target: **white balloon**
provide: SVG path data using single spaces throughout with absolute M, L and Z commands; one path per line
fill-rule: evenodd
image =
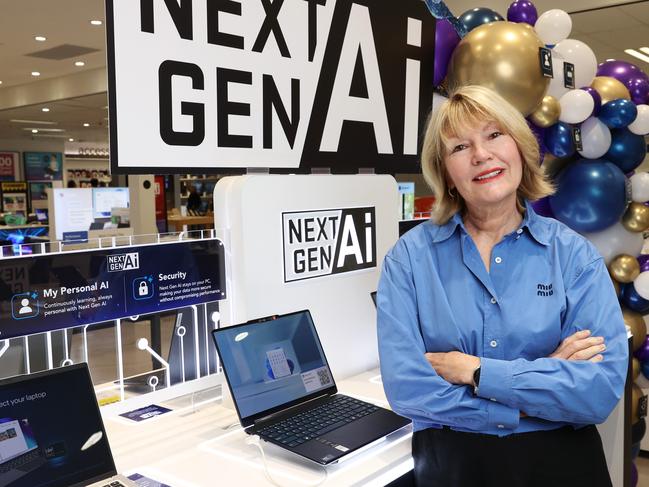
M 568 62 L 574 65 L 575 88 L 585 87 L 590 85 L 597 73 L 597 59 L 591 48 L 583 42 L 573 39 L 565 39 L 558 43 L 553 49 L 553 55 L 556 53 L 560 55 Z M 563 80 L 563 71 L 559 75 Z M 557 76 L 556 72 L 553 76 Z
M 553 9 L 545 12 L 537 19 L 534 28 L 541 40 L 547 45 L 554 45 L 568 37 L 572 28 L 572 21 L 568 13 L 559 9 Z
M 600 232 L 582 234 L 593 243 L 604 259 L 607 265 L 612 259 L 621 254 L 627 254 L 636 257 L 640 254 L 644 242 L 642 232 L 630 232 L 623 226 L 621 222 L 617 222 L 616 224 Z
M 560 121 L 573 124 L 580 123 L 587 119 L 592 114 L 594 107 L 594 101 L 591 95 L 586 91 L 578 89 L 574 89 L 569 91 L 560 98 L 559 101 L 561 108 Z
M 642 203 L 649 201 L 649 173 L 645 172 L 641 172 L 633 175 L 630 179 L 631 187 L 632 201 Z
M 563 72 L 565 59 L 561 54 L 552 50 L 552 58 L 553 78 L 551 78 L 547 93 L 547 95 L 550 95 L 554 97 L 558 100 L 571 89 L 564 87 L 564 81 Z
M 649 134 L 649 106 L 645 104 L 641 104 L 636 107 L 638 112 L 636 118 L 628 127 L 631 132 L 637 135 L 645 135 Z
M 637 278 L 633 281 L 633 285 L 637 293 L 644 299 L 649 300 L 649 272 L 645 271 L 640 273 Z
M 589 117 L 581 126 L 582 145 L 583 149 L 578 153 L 583 157 L 589 159 L 596 159 L 604 156 L 610 147 L 611 143 L 611 133 L 608 127 L 596 117 Z M 584 91 L 587 96 L 592 99 L 590 95 Z

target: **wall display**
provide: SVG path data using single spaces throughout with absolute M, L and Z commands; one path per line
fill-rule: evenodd
M 95 169 L 90 170 L 86 169 L 67 169 L 66 174 L 67 181 L 74 180 L 78 187 L 91 187 L 91 179 L 97 179 L 100 186 L 106 186 L 112 181 L 109 170 Z
M 1 339 L 113 320 L 131 316 L 164 311 L 224 299 L 226 294 L 225 285 L 224 251 L 222 243 L 216 239 L 208 239 L 141 246 L 50 254 L 33 255 L 28 258 L 7 258 L 0 260 L 0 334 Z
M 23 152 L 25 175 L 25 179 L 29 181 L 50 180 L 58 180 L 62 179 L 62 168 L 63 158 L 62 153 L 46 152 Z
M 0 151 L 0 181 L 14 181 L 17 177 L 17 168 L 19 161 L 20 152 L 4 151 Z
M 53 189 L 50 213 L 50 219 L 54 214 L 55 224 L 55 238 L 58 240 L 63 240 L 63 234 L 69 232 L 88 231 L 94 220 L 93 213 L 93 206 L 92 189 Z
M 333 172 L 356 172 L 359 167 L 373 167 L 380 172 L 419 172 L 417 158 L 419 139 L 432 102 L 433 58 L 436 26 L 423 2 L 416 0 L 397 2 L 363 0 L 246 2 L 201 0 L 174 2 L 107 0 L 106 5 L 109 86 L 110 156 L 113 173 L 217 172 L 227 168 L 263 167 L 306 172 L 315 167 L 330 167 Z
M 53 182 L 33 182 L 29 184 L 30 194 L 31 200 L 35 200 L 42 201 L 48 199 L 47 189 L 53 187 Z
M 21 212 L 26 215 L 28 210 L 27 183 L 25 182 L 2 182 L 0 185 L 0 190 L 2 194 L 2 211 L 14 213 Z

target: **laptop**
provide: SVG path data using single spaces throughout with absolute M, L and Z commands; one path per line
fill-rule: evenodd
M 321 465 L 337 463 L 385 439 L 388 435 L 409 425 L 410 421 L 384 408 L 337 393 L 336 385 L 309 311 L 302 311 L 254 320 L 244 324 L 213 330 L 212 333 L 240 421 L 246 433 L 259 436 L 264 440 Z
M 38 208 L 35 211 L 36 217 L 38 222 L 42 224 L 47 224 L 48 222 L 48 209 L 44 209 Z
M 135 487 L 135 483 L 117 474 L 86 363 L 0 380 L 0 487 L 87 487 L 120 486 Z

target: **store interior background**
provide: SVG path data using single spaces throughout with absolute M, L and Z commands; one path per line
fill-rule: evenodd
M 90 179 L 80 171 L 108 171 L 108 112 L 104 9 L 103 0 L 6 0 L 1 3 L 2 27 L 0 31 L 0 151 L 40 151 L 64 153 L 63 187 L 72 176 L 81 187 Z M 534 0 L 537 10 L 543 12 L 553 8 L 565 9 L 572 15 L 573 27 L 570 37 L 584 42 L 593 49 L 599 62 L 609 59 L 625 60 L 635 64 L 649 74 L 649 49 L 645 61 L 628 55 L 625 50 L 649 47 L 649 1 L 621 2 L 614 0 L 580 0 L 567 3 L 557 0 Z M 110 342 L 114 339 L 112 331 L 99 329 L 92 336 L 90 346 L 95 348 L 100 358 L 102 346 L 106 348 L 105 357 L 98 360 L 93 367 L 94 381 L 110 380 L 114 365 Z M 185 204 L 186 174 L 167 177 L 167 211 L 180 212 L 180 207 Z M 145 372 L 152 362 L 133 348 L 126 351 L 127 373 Z M 398 181 L 415 182 L 415 197 L 426 196 L 430 192 L 420 175 L 395 175 Z M 142 321 L 128 328 L 126 342 L 134 342 L 136 336 L 146 336 L 149 323 Z M 450 0 L 446 2 L 456 16 L 476 5 L 475 0 Z M 640 485 L 649 485 L 649 459 L 639 457 Z M 491 0 L 479 4 L 505 14 L 511 0 Z M 123 174 L 99 179 L 110 186 L 128 186 L 128 180 Z M 79 335 L 74 335 L 72 345 L 72 360 L 80 360 Z M 220 175 L 192 174 L 190 178 L 206 178 L 208 183 L 215 183 Z M 173 316 L 163 317 L 162 327 L 173 327 Z M 649 171 L 649 162 L 646 158 L 637 171 Z M 200 195 L 210 206 L 212 200 L 210 192 Z M 35 40 L 40 35 L 46 40 Z

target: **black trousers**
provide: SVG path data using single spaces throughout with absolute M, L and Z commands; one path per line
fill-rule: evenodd
M 448 428 L 423 430 L 413 433 L 412 450 L 414 460 L 416 485 L 420 487 L 583 487 L 612 487 L 605 459 L 601 439 L 595 426 L 590 425 L 577 430 L 570 427 L 564 427 L 554 430 L 523 433 L 501 437 L 483 434 L 458 432 Z

